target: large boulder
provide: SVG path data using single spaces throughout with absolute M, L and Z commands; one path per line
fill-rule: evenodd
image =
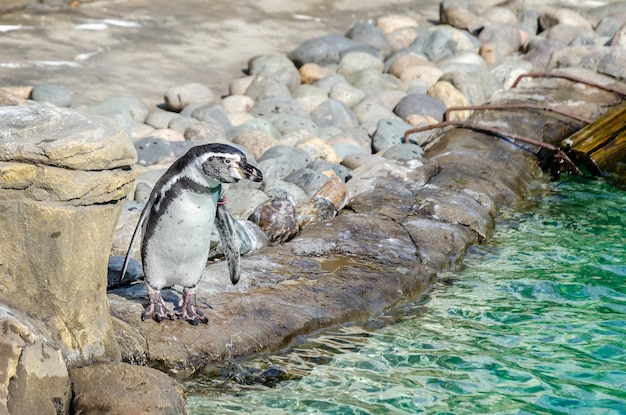
M 52 341 L 50 332 L 40 322 L 30 318 L 23 314 L 0 305 L 0 325 L 3 329 L 0 341 L 0 414 L 59 414 L 68 413 L 72 394 L 69 376 L 61 351 Z
M 4 235 L 0 249 L 0 302 L 13 309 L 38 319 L 49 329 L 51 338 L 59 347 L 63 357 L 69 367 L 97 360 L 117 360 L 121 356 L 113 332 L 106 293 L 107 264 L 115 227 L 124 199 L 131 189 L 136 173 L 129 167 L 136 163 L 136 152 L 129 139 L 112 120 L 94 115 L 84 115 L 72 110 L 41 105 L 0 108 L 0 226 Z
M 75 414 L 139 414 L 150 415 L 173 414 L 182 415 L 187 414 L 183 391 L 174 379 L 155 369 L 118 362 L 119 363 L 103 363 L 70 370 L 70 376 L 74 384 L 74 395 L 72 406 Z

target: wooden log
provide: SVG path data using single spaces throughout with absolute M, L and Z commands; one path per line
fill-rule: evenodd
M 569 156 L 580 165 L 584 165 L 592 175 L 607 176 L 622 184 L 626 184 L 626 102 L 623 102 L 587 126 L 562 141 L 562 145 Z

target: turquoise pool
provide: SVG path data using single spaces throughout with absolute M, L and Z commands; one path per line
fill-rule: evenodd
M 425 299 L 378 320 L 327 331 L 281 355 L 267 356 L 243 363 L 244 369 L 277 374 L 280 380 L 270 385 L 231 379 L 216 379 L 189 384 L 188 403 L 192 414 L 626 414 L 626 193 L 603 182 L 572 179 L 535 189 L 527 200 L 501 213 L 494 238 L 487 244 L 473 247 L 464 260 L 462 269 L 444 273 Z

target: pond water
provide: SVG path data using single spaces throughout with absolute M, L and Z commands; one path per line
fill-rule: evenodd
M 600 181 L 570 180 L 537 188 L 527 200 L 506 211 L 499 217 L 494 238 L 487 244 L 473 247 L 464 260 L 462 269 L 441 274 L 438 282 L 424 300 L 377 320 L 324 332 L 283 354 L 257 358 L 237 366 L 241 373 L 270 375 L 262 383 L 249 376 L 240 375 L 186 384 L 190 414 L 611 414 L 626 414 L 626 193 Z

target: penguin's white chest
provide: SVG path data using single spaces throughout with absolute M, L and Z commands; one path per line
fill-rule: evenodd
M 202 194 L 189 191 L 181 194 L 164 207 L 165 211 L 154 219 L 154 223 L 149 224 L 152 228 L 152 233 L 149 241 L 145 244 L 144 257 L 144 273 L 149 283 L 155 288 L 161 288 L 176 285 L 187 287 L 195 286 L 201 278 L 209 253 L 211 234 L 216 213 L 216 205 L 209 194 Z

